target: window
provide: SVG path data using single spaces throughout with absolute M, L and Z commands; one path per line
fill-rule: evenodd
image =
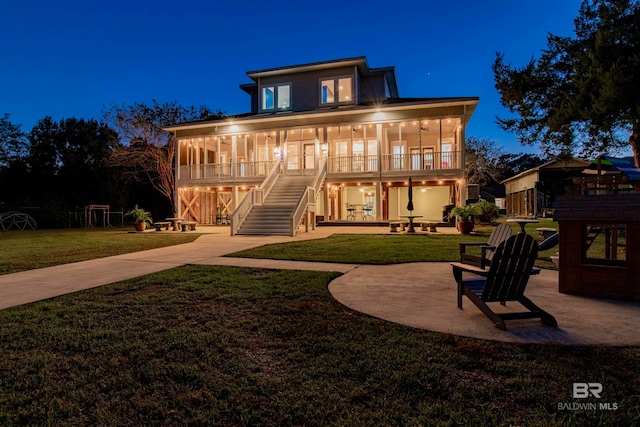
M 327 105 L 339 103 L 340 104 L 353 103 L 353 81 L 352 77 L 342 77 L 336 78 L 324 79 L 320 81 L 320 101 L 321 105 Z
M 583 262 L 592 264 L 626 266 L 626 224 L 588 224 L 583 226 L 582 238 L 583 256 Z
M 278 87 L 278 94 L 277 98 L 278 102 L 278 109 L 289 109 L 291 105 L 290 98 L 290 94 L 291 90 L 290 85 L 283 85 Z
M 291 108 L 291 84 L 281 84 L 283 85 L 266 86 L 262 87 L 261 94 L 261 111 L 278 110 L 287 110 Z
M 335 101 L 334 91 L 335 91 L 335 80 L 323 80 L 321 83 L 321 88 L 322 92 L 321 97 L 321 104 L 327 104 L 334 103 Z

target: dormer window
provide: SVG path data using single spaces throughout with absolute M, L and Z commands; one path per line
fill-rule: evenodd
M 349 104 L 354 102 L 353 78 L 351 76 L 347 77 L 341 77 L 325 79 L 321 79 L 320 84 L 320 101 L 321 105 Z
M 287 83 L 288 84 L 281 84 L 269 86 L 263 86 L 261 92 L 261 110 L 266 111 L 287 110 L 291 109 L 291 84 Z

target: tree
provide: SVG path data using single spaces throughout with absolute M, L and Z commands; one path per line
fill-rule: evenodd
M 22 130 L 20 125 L 15 124 L 10 121 L 10 115 L 5 113 L 3 117 L 0 117 L 0 167 L 7 167 L 13 162 L 14 162 L 25 157 L 27 153 L 27 149 L 26 136 Z
M 148 182 L 173 205 L 174 175 L 175 139 L 173 134 L 162 129 L 167 126 L 191 121 L 222 118 L 224 114 L 219 111 L 214 113 L 205 106 L 195 107 L 186 107 L 178 106 L 176 102 L 160 104 L 153 100 L 151 106 L 141 103 L 136 103 L 132 105 L 113 106 L 104 113 L 106 120 L 118 131 L 124 145 L 114 150 L 111 160 L 113 165 L 121 167 L 124 174 L 131 180 L 138 180 L 143 179 Z
M 486 138 L 479 138 L 471 136 L 466 139 L 465 146 L 466 150 L 465 155 L 465 173 L 469 184 L 478 184 L 482 187 L 486 187 L 494 183 L 499 180 L 501 170 L 499 164 L 499 158 L 504 155 L 502 149 L 493 141 Z
M 16 207 L 20 205 L 19 201 L 24 198 L 26 182 L 28 174 L 27 171 L 26 158 L 28 151 L 28 146 L 25 133 L 22 131 L 21 126 L 11 122 L 9 114 L 5 114 L 0 119 L 0 189 L 0 206 L 6 204 Z M 3 210 L 8 207 L 4 206 Z
M 546 154 L 558 156 L 580 155 L 589 157 L 616 152 L 631 145 L 636 165 L 640 167 L 640 24 L 640 3 L 636 0 L 584 0 L 574 24 L 576 37 L 562 37 L 549 34 L 546 47 L 539 60 L 533 59 L 520 70 L 505 63 L 503 54 L 497 54 L 493 67 L 496 84 L 503 105 L 517 117 L 497 119 L 499 126 L 505 130 L 516 133 L 521 143 L 530 145 L 538 143 Z
M 60 126 L 51 117 L 47 116 L 37 122 L 32 129 L 28 136 L 29 142 L 29 152 L 27 161 L 34 187 L 32 193 L 46 193 L 57 186 L 57 177 L 61 165 L 59 141 Z
M 497 161 L 500 169 L 499 181 L 512 177 L 530 169 L 534 168 L 548 161 L 538 155 L 526 153 L 515 154 L 511 153 L 501 155 Z
M 118 145 L 118 134 L 106 124 L 92 119 L 88 120 L 75 118 L 63 119 L 58 122 L 49 117 L 45 117 L 37 122 L 29 134 L 29 153 L 25 160 L 28 165 L 28 187 L 23 197 L 28 197 L 31 206 L 40 206 L 38 222 L 48 226 L 68 225 L 69 211 L 87 204 L 114 204 L 121 206 L 127 197 L 127 189 L 119 185 L 117 173 L 109 165 L 110 154 Z
M 106 204 L 111 204 L 115 197 L 116 188 L 112 171 L 109 167 L 109 162 L 112 151 L 118 148 L 118 134 L 105 123 L 101 123 L 93 119 L 89 120 L 70 118 L 59 121 L 59 132 L 56 136 L 60 166 L 58 173 L 59 185 L 67 194 L 65 200 L 72 206 L 82 206 L 89 203 Z

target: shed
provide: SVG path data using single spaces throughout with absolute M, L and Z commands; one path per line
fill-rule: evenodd
M 559 291 L 563 293 L 636 301 L 640 301 L 640 215 L 640 192 L 627 194 L 585 195 L 561 196 L 557 201 L 555 219 L 559 224 Z
M 571 178 L 580 175 L 584 169 L 588 167 L 590 163 L 576 158 L 572 158 L 565 160 L 553 160 L 502 181 L 505 186 L 507 215 L 533 215 L 544 214 L 546 210 L 552 210 L 555 206 L 556 199 L 559 195 L 570 194 L 573 186 Z

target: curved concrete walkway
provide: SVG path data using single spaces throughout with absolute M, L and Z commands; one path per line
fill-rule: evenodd
M 456 305 L 456 287 L 449 263 L 417 263 L 381 266 L 306 262 L 223 257 L 223 255 L 266 244 L 322 238 L 335 233 L 388 234 L 388 227 L 319 227 L 311 233 L 299 233 L 296 237 L 260 236 L 246 236 L 230 237 L 227 227 L 200 227 L 207 233 L 190 243 L 0 276 L 0 309 L 29 303 L 144 275 L 188 264 L 227 265 L 231 266 L 332 271 L 346 273 L 329 284 L 329 290 L 336 300 L 350 308 L 382 319 L 412 327 L 476 338 L 519 343 L 553 343 L 575 345 L 640 345 L 640 330 L 636 325 L 640 315 L 640 304 L 571 296 L 557 293 L 557 272 L 544 270 L 541 274 L 531 278 L 526 294 L 535 302 L 555 316 L 559 324 L 558 329 L 548 327 L 535 320 L 512 321 L 507 323 L 508 331 L 500 331 L 468 300 L 463 300 L 464 310 L 459 310 Z
M 474 338 L 517 343 L 554 343 L 568 345 L 640 345 L 640 330 L 637 326 L 640 315 L 640 303 L 626 302 L 569 295 L 558 293 L 558 272 L 549 270 L 542 270 L 541 274 L 531 277 L 525 294 L 542 308 L 552 314 L 558 321 L 559 328 L 548 327 L 536 319 L 507 321 L 507 331 L 501 331 L 472 303 L 464 296 L 462 310 L 457 308 L 456 286 L 449 263 L 411 263 L 385 266 L 362 266 L 335 279 L 329 286 L 329 290 L 336 300 L 353 309 L 379 318 L 416 328 Z M 506 308 L 497 303 L 491 308 L 497 311 L 521 310 L 519 303 L 507 303 Z

